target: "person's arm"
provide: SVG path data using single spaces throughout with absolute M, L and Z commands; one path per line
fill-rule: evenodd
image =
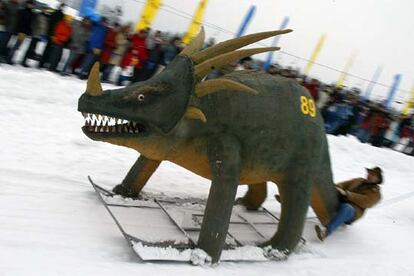
M 348 201 L 357 205 L 362 208 L 369 208 L 373 206 L 380 201 L 381 197 L 380 193 L 378 189 L 371 189 L 369 193 L 365 194 L 363 194 L 347 191 L 345 192 L 345 196 Z
M 347 181 L 346 181 L 338 183 L 336 185 L 337 188 L 341 188 L 341 189 L 345 190 L 349 189 L 349 187 L 359 182 L 362 182 L 360 181 L 364 179 L 359 178 L 355 178 Z

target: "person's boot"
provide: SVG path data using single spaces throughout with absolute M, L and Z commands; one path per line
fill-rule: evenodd
M 324 241 L 328 235 L 328 233 L 326 229 L 326 228 L 318 226 L 320 225 L 315 225 L 315 229 L 317 236 L 318 237 L 320 241 Z

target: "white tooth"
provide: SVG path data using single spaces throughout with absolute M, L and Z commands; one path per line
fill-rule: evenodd
M 96 126 L 95 125 L 94 132 L 97 132 L 98 131 L 98 127 Z
M 121 124 L 122 122 L 121 118 L 120 120 L 119 118 L 117 121 L 117 124 Z
M 133 122 L 133 126 L 134 128 L 138 125 L 137 124 L 136 122 Z

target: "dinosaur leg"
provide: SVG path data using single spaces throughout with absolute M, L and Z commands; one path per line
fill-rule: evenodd
M 147 158 L 142 155 L 140 155 L 136 162 L 135 162 L 122 182 L 122 183 L 114 187 L 113 191 L 118 194 L 129 197 L 137 197 L 142 189 L 145 185 L 149 179 L 158 167 L 161 161 L 152 160 Z
M 300 169 L 292 171 L 284 177 L 283 181 L 277 183 L 280 191 L 281 209 L 281 215 L 280 220 L 276 234 L 272 238 L 266 245 L 270 245 L 274 248 L 288 254 L 296 247 L 301 237 L 303 231 L 305 219 L 309 204 L 311 192 L 311 181 L 309 180 L 310 176 L 307 170 Z
M 219 261 L 227 234 L 230 219 L 240 177 L 240 145 L 236 139 L 229 137 L 221 137 L 216 139 L 212 139 L 209 144 L 208 149 L 208 154 L 212 176 L 212 182 L 206 207 L 198 243 L 199 247 L 212 257 L 212 262 L 215 263 Z
M 265 200 L 267 196 L 267 188 L 266 182 L 261 183 L 248 185 L 248 190 L 245 195 L 241 200 L 241 203 L 249 210 L 257 210 L 262 204 Z

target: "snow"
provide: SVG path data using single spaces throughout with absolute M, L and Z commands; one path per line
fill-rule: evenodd
M 303 249 L 291 255 L 287 261 L 248 263 L 223 263 L 213 267 L 170 264 L 138 263 L 131 249 L 88 183 L 86 176 L 91 175 L 97 182 L 108 188 L 120 182 L 138 156 L 136 152 L 129 149 L 92 141 L 82 134 L 83 117 L 77 112 L 77 99 L 85 88 L 85 83 L 74 78 L 62 77 L 46 71 L 0 65 L 0 127 L 1 131 L 0 180 L 0 275 L 134 275 L 138 274 L 163 275 L 294 275 L 414 275 L 413 249 L 414 245 L 414 158 L 388 149 L 380 149 L 360 143 L 353 137 L 329 137 L 329 141 L 335 182 L 365 175 L 364 168 L 376 165 L 381 166 L 385 172 L 382 203 L 367 212 L 364 218 L 351 226 L 342 228 L 322 243 L 317 240 L 313 227 L 317 222 L 313 213 L 309 212 L 304 233 L 307 243 Z M 170 163 L 164 161 L 145 189 L 149 193 L 163 193 L 167 196 L 204 198 L 208 195 L 209 182 Z M 265 204 L 268 209 L 279 211 L 279 207 L 273 196 L 277 191 L 275 185 L 269 184 L 269 196 Z M 246 189 L 242 186 L 238 192 L 240 197 Z

